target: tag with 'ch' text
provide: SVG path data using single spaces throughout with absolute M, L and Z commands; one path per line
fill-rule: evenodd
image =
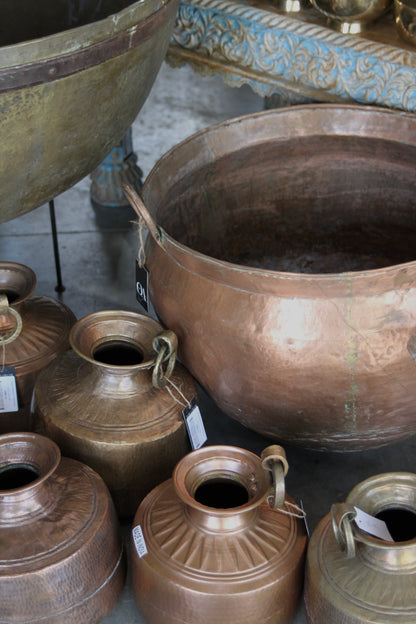
M 0 412 L 15 412 L 19 410 L 17 392 L 15 370 L 13 366 L 6 366 L 0 373 Z

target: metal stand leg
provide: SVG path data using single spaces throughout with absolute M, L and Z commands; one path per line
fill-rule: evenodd
M 52 233 L 55 263 L 57 282 L 55 289 L 59 294 L 65 291 L 65 287 L 62 282 L 61 270 L 59 250 L 58 240 L 57 233 L 55 211 L 54 200 L 49 201 L 49 207 Z

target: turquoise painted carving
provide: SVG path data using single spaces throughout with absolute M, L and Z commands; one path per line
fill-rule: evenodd
M 286 85 L 295 91 L 316 92 L 317 97 L 325 95 L 323 99 L 352 100 L 360 103 L 381 105 L 416 112 L 416 53 L 389 45 L 380 44 L 336 32 L 322 26 L 307 23 L 295 18 L 257 8 L 245 3 L 231 0 L 183 0 L 180 5 L 172 41 L 174 45 L 197 53 L 199 60 L 193 60 L 194 64 L 204 64 L 204 59 L 219 62 L 213 71 L 222 72 L 228 83 L 237 86 L 246 82 L 262 96 L 270 95 Z

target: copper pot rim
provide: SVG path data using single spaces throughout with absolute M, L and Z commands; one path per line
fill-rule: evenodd
M 359 507 L 358 503 L 361 496 L 370 495 L 375 495 L 377 489 L 382 487 L 390 482 L 394 481 L 396 485 L 392 489 L 394 490 L 398 483 L 415 490 L 415 501 L 416 499 L 416 473 L 401 471 L 394 472 L 382 473 L 369 477 L 355 486 L 350 492 L 346 499 L 346 503 L 355 506 Z M 416 533 L 413 539 L 393 542 L 383 540 L 363 531 L 357 529 L 360 536 L 360 542 L 369 546 L 377 547 L 378 550 L 391 550 L 398 551 L 416 545 Z M 413 508 L 401 502 L 397 502 L 393 494 L 390 501 L 377 505 L 377 508 L 373 510 L 363 510 L 374 515 L 382 511 L 391 510 L 406 510 L 414 513 L 416 518 L 416 504 Z
M 17 282 L 22 282 L 21 290 L 16 286 L 17 297 L 13 301 L 8 303 L 15 305 L 19 304 L 30 296 L 33 292 L 36 286 L 37 280 L 36 275 L 32 269 L 26 265 L 14 262 L 0 261 L 0 290 L 8 288 L 8 281 L 2 283 L 1 278 L 2 273 L 6 274 L 9 273 L 10 279 L 10 286 L 11 290 L 13 286 L 13 277 L 17 278 Z
M 7 461 L 1 464 L 1 448 L 4 447 L 8 450 L 12 450 L 14 445 L 14 447 L 26 444 L 28 448 L 33 450 L 32 457 L 27 459 L 24 463 L 35 469 L 39 476 L 28 484 L 20 487 L 4 490 L 0 490 L 0 501 L 2 497 L 9 497 L 15 494 L 25 493 L 29 493 L 43 485 L 56 470 L 61 461 L 61 452 L 59 446 L 51 439 L 38 433 L 26 432 L 17 432 L 15 433 L 8 433 L 0 435 L 0 467 L 4 468 L 22 464 L 22 461 Z M 34 460 L 39 459 L 39 448 L 41 448 L 47 453 L 42 464 Z
M 146 326 L 150 329 L 154 329 L 154 336 L 162 332 L 162 326 L 155 320 L 149 316 L 131 311 L 113 309 L 93 312 L 83 317 L 76 322 L 71 329 L 69 335 L 69 343 L 72 350 L 84 360 L 102 369 L 112 371 L 136 371 L 147 370 L 154 367 L 157 354 L 152 347 L 152 355 L 143 361 L 137 364 L 121 365 L 116 365 L 100 362 L 80 348 L 79 343 L 80 334 L 92 324 L 105 321 L 129 322 L 136 326 Z M 102 346 L 108 342 L 123 342 L 134 347 L 140 351 L 145 355 L 139 344 L 129 336 L 118 333 L 117 334 L 103 335 L 101 339 L 93 343 L 88 351 L 92 353 L 96 348 Z
M 383 139 L 416 147 L 416 121 L 412 113 L 379 107 L 349 104 L 321 103 L 319 104 L 308 104 L 256 112 L 227 120 L 202 129 L 178 143 L 161 156 L 149 173 L 143 185 L 142 196 L 150 217 L 152 209 L 149 203 L 152 194 L 151 187 L 153 180 L 163 174 L 164 165 L 182 151 L 186 152 L 188 145 L 201 143 L 201 150 L 212 148 L 213 141 L 208 140 L 211 134 L 214 138 L 217 133 L 226 131 L 232 133 L 233 129 L 249 123 L 262 124 L 267 119 L 276 119 L 279 129 L 284 129 L 284 134 L 275 136 L 280 140 L 294 138 L 289 132 L 297 127 L 293 122 L 289 129 L 285 128 L 285 119 L 292 117 L 296 120 L 302 113 L 313 116 L 318 116 L 325 112 L 325 117 L 329 116 L 326 136 L 359 136 L 370 139 Z M 154 243 L 177 263 L 207 277 L 214 276 L 215 281 L 232 286 L 234 281 L 238 283 L 241 278 L 252 275 L 255 280 L 260 280 L 258 288 L 259 292 L 267 292 L 273 289 L 273 282 L 279 281 L 294 282 L 301 281 L 314 289 L 322 283 L 336 287 L 342 281 L 351 279 L 362 282 L 363 289 L 368 289 L 368 283 L 377 278 L 393 280 L 399 271 L 414 271 L 416 277 L 416 259 L 411 261 L 380 268 L 330 273 L 303 273 L 265 269 L 238 264 L 216 258 L 200 252 L 176 240 L 158 224 L 152 218 L 153 227 L 148 228 Z M 383 131 L 376 132 L 370 127 L 371 132 L 366 135 L 359 132 L 360 126 L 359 119 L 363 115 L 376 116 L 406 124 L 410 122 L 414 127 L 413 140 L 409 138 L 410 132 L 405 133 L 406 139 L 398 142 L 391 123 L 383 124 Z M 342 132 L 330 127 L 330 122 L 343 117 L 352 118 L 357 128 L 356 134 L 351 130 Z M 267 139 L 263 136 L 259 137 L 253 131 L 254 139 L 244 145 L 245 147 L 260 144 Z M 223 157 L 231 151 L 214 150 L 214 158 Z M 295 138 L 313 136 L 303 132 L 301 128 L 297 128 Z M 321 130 L 314 133 L 319 134 L 324 132 L 324 125 Z M 156 208 L 163 199 L 156 201 Z M 199 161 L 194 167 L 201 166 Z
M 257 470 L 257 474 L 264 477 L 264 484 L 268 483 L 269 478 L 267 471 L 263 468 L 260 457 L 248 450 L 230 445 L 208 445 L 187 454 L 177 464 L 173 472 L 172 479 L 174 488 L 176 493 L 185 505 L 197 510 L 209 512 L 210 515 L 219 518 L 227 517 L 233 514 L 246 513 L 254 510 L 267 499 L 270 493 L 270 487 L 249 498 L 248 502 L 238 506 L 225 508 L 211 507 L 197 501 L 194 497 L 195 490 L 202 484 L 219 477 L 220 472 L 209 473 L 206 479 L 199 479 L 197 483 L 193 483 L 193 492 L 186 482 L 190 470 L 195 470 L 205 463 L 214 459 L 226 460 L 231 459 L 238 463 L 239 459 L 251 462 L 253 470 Z M 243 485 L 242 481 L 227 473 L 225 478 Z
M 103 18 L 88 23 L 81 26 L 71 28 L 48 35 L 0 47 L 0 71 L 25 64 L 60 57 L 66 54 L 72 54 L 83 51 L 88 48 L 111 37 L 116 37 L 124 31 L 132 29 L 159 11 L 163 11 L 178 1 L 176 0 L 136 0 L 124 8 Z

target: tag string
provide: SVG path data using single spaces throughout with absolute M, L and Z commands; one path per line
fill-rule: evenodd
M 190 402 L 183 393 L 180 389 L 172 380 L 168 378 L 167 381 L 175 390 L 179 395 L 185 402 L 184 404 L 179 398 L 175 397 L 175 396 L 171 389 L 167 384 L 166 388 L 170 395 L 172 399 L 184 408 L 188 407 L 190 404 Z
M 144 219 L 140 216 L 139 217 L 138 225 L 139 239 L 139 246 L 137 259 L 139 267 L 142 268 L 145 264 L 146 256 L 145 258 L 144 239 L 143 232 L 145 225 Z
M 288 509 L 280 508 L 276 508 L 275 511 L 276 511 L 289 516 L 301 519 L 305 519 L 306 517 L 306 513 L 302 508 L 295 504 L 287 501 L 285 501 L 284 506 Z

